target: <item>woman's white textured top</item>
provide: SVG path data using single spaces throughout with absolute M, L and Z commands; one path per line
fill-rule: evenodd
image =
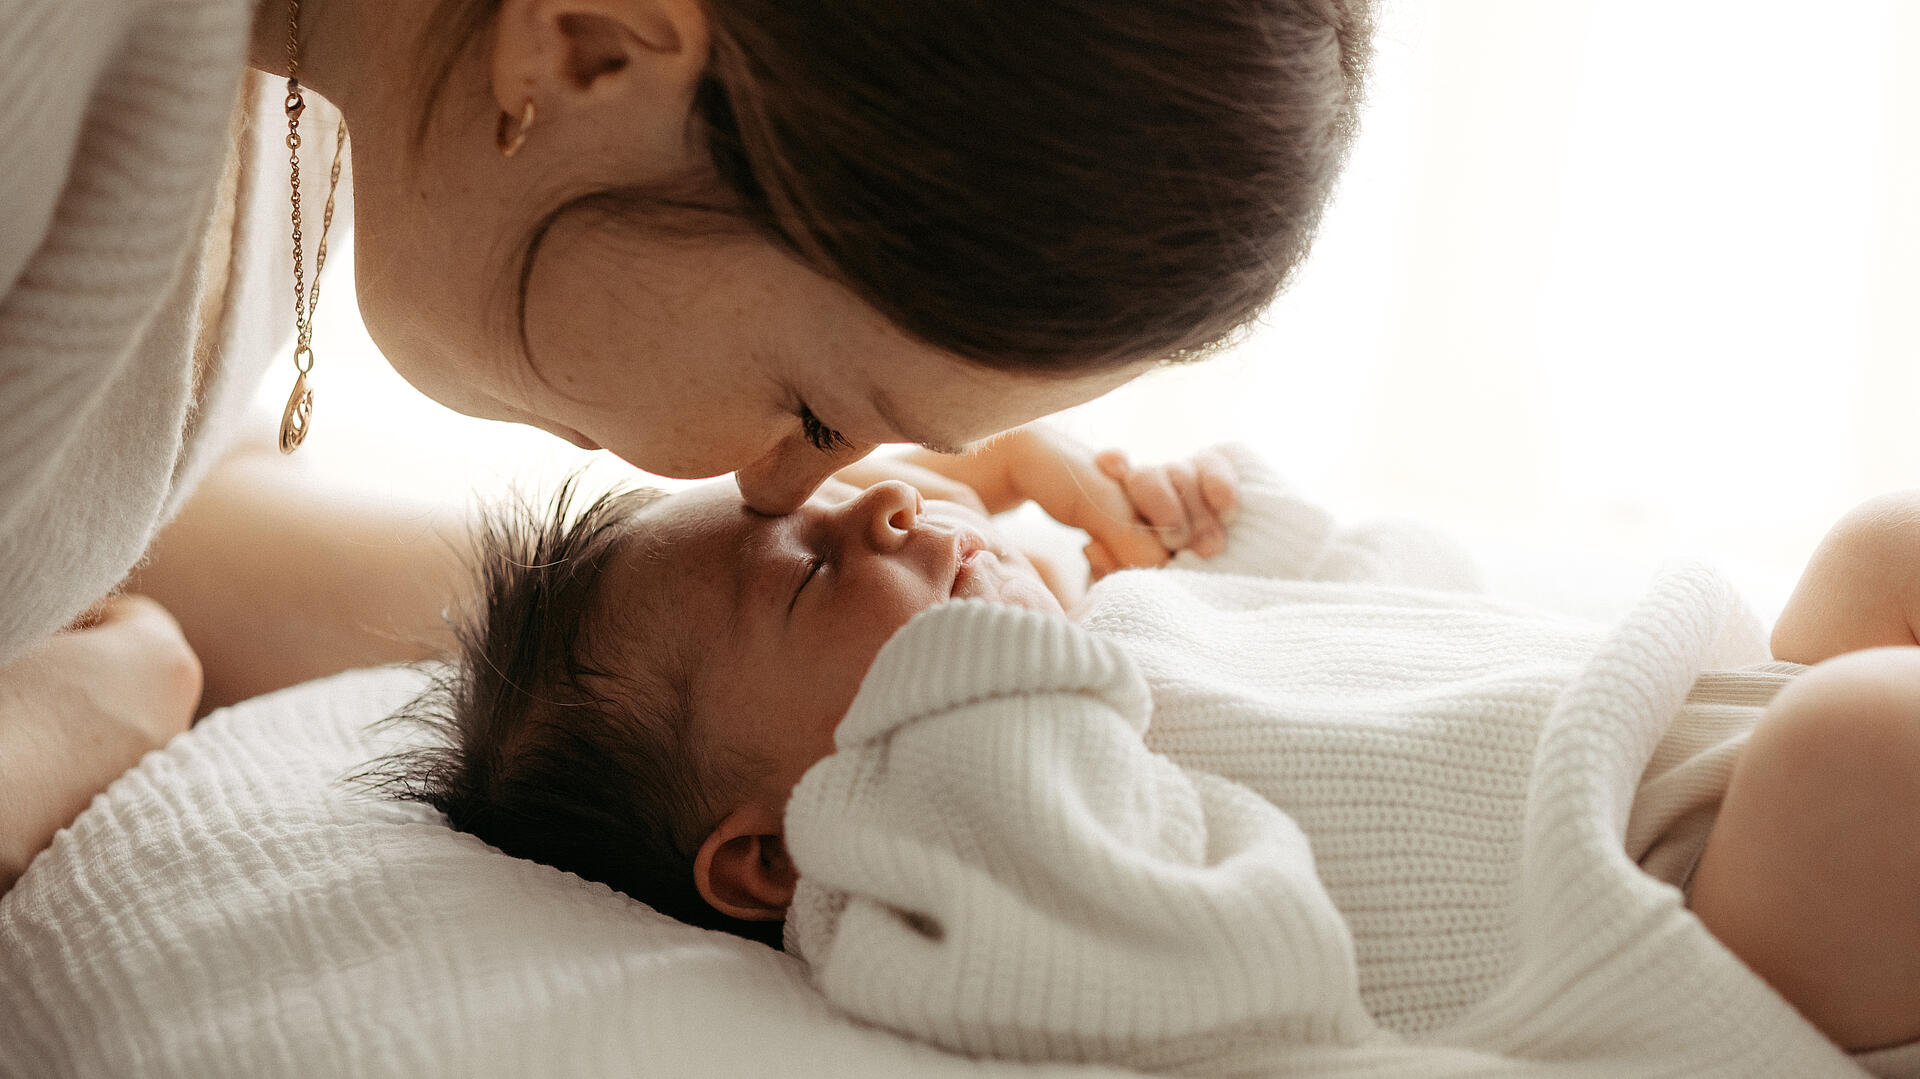
M 244 404 L 291 319 L 287 240 L 276 235 L 273 177 L 242 171 L 226 281 L 212 319 L 216 345 L 196 386 L 193 354 L 203 318 L 201 253 L 232 149 L 233 119 L 242 91 L 252 5 L 244 0 L 0 0 L 0 384 L 0 664 L 36 645 L 120 582 L 220 448 L 214 436 Z M 250 132 L 252 160 L 272 161 L 273 131 Z

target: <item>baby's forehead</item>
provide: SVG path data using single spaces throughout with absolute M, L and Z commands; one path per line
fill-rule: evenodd
M 618 533 L 600 573 L 590 622 L 600 639 L 625 643 L 646 642 L 649 654 L 674 642 L 676 652 L 694 651 L 725 618 L 736 552 L 752 544 L 757 524 L 729 480 L 672 491 L 635 508 L 617 525 Z M 627 662 L 641 663 L 658 657 L 627 655 Z
M 669 539 L 691 539 L 723 531 L 740 530 L 751 524 L 752 513 L 746 508 L 732 479 L 718 479 L 695 484 L 666 494 L 637 509 L 630 520 L 632 526 L 653 536 Z
M 721 478 L 689 486 L 656 499 L 636 512 L 632 523 L 638 528 L 649 529 L 665 541 L 677 543 L 699 543 L 727 534 L 746 534 L 775 528 L 780 519 L 763 515 L 747 508 L 732 478 Z M 830 477 L 810 499 L 808 503 L 837 502 L 858 493 L 855 487 Z
M 693 609 L 718 601 L 737 603 L 741 584 L 756 556 L 793 539 L 808 518 L 859 493 L 856 487 L 831 479 L 801 509 L 786 517 L 769 517 L 748 509 L 731 477 L 695 484 L 653 500 L 632 512 L 619 543 L 622 567 L 616 571 L 620 591 L 642 590 L 654 600 L 669 596 Z
M 636 509 L 627 519 L 619 544 L 622 562 L 643 577 L 654 578 L 664 573 L 677 577 L 720 562 L 747 544 L 774 519 L 761 517 L 746 507 L 731 479 L 711 481 L 672 492 Z
M 720 601 L 731 603 L 741 575 L 754 554 L 777 541 L 795 519 L 769 517 L 748 509 L 731 477 L 688 486 L 637 508 L 626 521 L 616 560 L 616 587 L 625 594 L 640 591 L 656 603 L 664 598 L 686 615 Z
M 663 645 L 662 632 L 668 633 L 691 656 L 703 655 L 736 635 L 739 615 L 757 564 L 772 549 L 788 542 L 797 517 L 771 518 L 747 508 L 731 478 L 685 487 L 635 508 L 626 519 L 603 576 L 596 605 L 596 624 L 624 639 L 638 635 Z M 636 634 L 641 624 L 650 628 Z

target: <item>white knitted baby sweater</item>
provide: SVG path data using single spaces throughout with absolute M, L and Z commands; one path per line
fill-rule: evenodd
M 1469 593 L 1470 568 L 1444 543 L 1404 526 L 1343 530 L 1242 456 L 1244 510 L 1222 558 L 1112 576 L 1096 587 L 1080 623 L 1005 607 L 956 602 L 922 613 L 885 646 L 836 736 L 837 752 L 806 773 L 787 810 L 787 843 L 801 875 L 787 936 L 828 998 L 858 1017 L 968 1054 L 1100 1062 L 1185 1074 L 1825 1076 L 1864 1074 L 1706 932 L 1672 888 L 1644 874 L 1624 852 L 1623 835 L 1639 775 L 1699 671 L 1765 660 L 1756 623 L 1718 576 L 1698 567 L 1670 571 L 1611 631 Z

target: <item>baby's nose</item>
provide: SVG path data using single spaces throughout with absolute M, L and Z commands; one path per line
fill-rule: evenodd
M 872 485 L 858 496 L 857 505 L 868 534 L 867 538 L 874 548 L 884 552 L 896 550 L 904 546 L 923 509 L 920 493 L 914 487 L 901 481 L 890 480 Z

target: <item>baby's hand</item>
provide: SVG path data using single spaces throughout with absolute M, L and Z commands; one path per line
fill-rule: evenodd
M 1097 454 L 1044 424 L 1034 423 L 996 437 L 957 457 L 914 451 L 900 457 L 870 458 L 839 473 L 840 477 L 861 487 L 888 478 L 905 479 L 930 497 L 956 498 L 994 515 L 1030 500 L 1059 522 L 1087 532 L 1091 541 L 1085 550 L 1095 579 L 1117 569 L 1159 566 L 1180 550 L 1191 549 L 1206 558 L 1225 550 L 1225 527 L 1238 508 L 1238 478 L 1230 463 L 1216 451 L 1203 451 L 1184 461 L 1134 469 L 1118 450 Z
M 1106 450 L 1094 456 L 1096 468 L 1123 491 L 1138 519 L 1148 527 L 1169 556 L 1187 549 L 1204 558 L 1211 558 L 1225 551 L 1226 527 L 1238 513 L 1238 476 L 1230 462 L 1215 450 L 1202 450 L 1186 460 L 1135 468 L 1120 450 Z M 1085 551 L 1095 580 L 1116 569 L 1151 563 L 1122 560 L 1097 533 Z
M 987 459 L 998 458 L 1007 488 L 1020 499 L 1031 499 L 1056 520 L 1089 533 L 1090 542 L 1085 550 L 1094 579 L 1119 569 L 1158 566 L 1186 548 L 1208 558 L 1225 550 L 1225 528 L 1238 508 L 1238 477 L 1227 459 L 1214 450 L 1202 451 L 1185 461 L 1134 469 L 1119 450 L 1094 454 L 1071 438 L 1038 423 L 1011 432 L 982 450 Z

